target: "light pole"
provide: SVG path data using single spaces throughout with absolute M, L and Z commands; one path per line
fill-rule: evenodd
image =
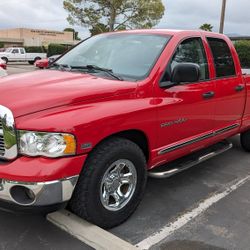
M 226 0 L 222 0 L 222 7 L 221 14 L 220 29 L 220 33 L 223 34 L 224 32 L 224 25 L 225 19 L 226 5 Z

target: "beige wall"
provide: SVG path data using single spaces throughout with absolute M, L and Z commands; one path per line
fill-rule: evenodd
M 51 43 L 66 44 L 74 44 L 73 36 L 73 32 L 62 32 L 46 30 L 34 29 L 17 28 L 19 29 L 12 29 L 0 30 L 0 41 L 2 39 L 1 38 L 16 39 L 23 39 L 24 41 L 24 46 L 38 46 L 45 45 L 45 46 Z

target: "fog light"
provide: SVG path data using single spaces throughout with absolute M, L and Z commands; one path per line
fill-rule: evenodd
M 10 194 L 12 198 L 17 204 L 22 205 L 32 205 L 34 202 L 36 197 L 35 196 L 34 192 L 30 189 L 27 188 L 23 186 L 15 186 L 10 189 Z

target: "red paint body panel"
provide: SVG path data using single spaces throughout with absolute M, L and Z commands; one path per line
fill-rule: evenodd
M 0 63 L 0 67 L 4 69 L 5 71 L 7 69 L 7 65 L 4 63 Z
M 35 66 L 39 68 L 48 68 L 49 64 L 49 62 L 48 58 L 44 59 L 38 60 L 35 62 Z
M 15 161 L 11 162 L 5 162 L 0 164 L 0 179 L 5 179 L 14 181 L 27 182 L 39 182 L 59 180 L 67 177 L 74 176 L 78 175 L 82 168 L 87 156 L 85 155 L 79 156 L 53 159 L 39 157 L 35 158 L 27 157 L 18 157 Z
M 144 133 L 148 141 L 149 149 L 148 169 L 150 169 L 163 163 L 168 162 L 210 145 L 239 132 L 250 128 L 250 76 L 243 76 L 238 57 L 230 41 L 224 36 L 217 34 L 195 31 L 143 30 L 139 31 L 126 31 L 131 33 L 167 34 L 173 37 L 164 50 L 148 77 L 144 80 L 136 82 L 118 81 L 100 78 L 86 74 L 65 72 L 49 70 L 10 76 L 0 80 L 0 104 L 9 108 L 15 116 L 17 129 L 38 131 L 65 132 L 74 134 L 77 139 L 77 152 L 78 156 L 71 158 L 50 159 L 21 157 L 12 162 L 6 163 L 1 163 L 0 178 L 27 181 L 40 181 L 51 180 L 79 174 L 84 164 L 87 154 L 104 139 L 119 132 L 130 130 L 136 130 Z M 190 37 L 198 37 L 202 39 L 208 61 L 210 76 L 211 80 L 197 84 L 180 85 L 167 89 L 163 89 L 159 87 L 160 80 L 178 44 L 184 39 Z M 215 79 L 215 69 L 211 52 L 205 36 L 211 36 L 224 39 L 230 46 L 236 67 L 237 76 L 231 79 Z M 175 146 L 224 128 L 236 123 L 240 126 L 227 132 L 186 146 L 165 154 L 159 154 L 160 151 L 166 148 Z M 185 122 L 171 126 L 161 127 L 162 124 L 180 119 L 185 118 Z M 216 93 L 214 99 L 204 100 L 201 96 L 210 90 Z M 234 88 L 239 84 L 244 84 L 246 88 L 241 92 L 235 92 Z M 81 144 L 91 143 L 92 149 L 82 149 Z

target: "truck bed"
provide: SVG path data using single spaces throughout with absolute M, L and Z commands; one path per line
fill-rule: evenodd
M 250 77 L 250 69 L 242 69 L 242 73 L 245 75 L 249 75 Z

